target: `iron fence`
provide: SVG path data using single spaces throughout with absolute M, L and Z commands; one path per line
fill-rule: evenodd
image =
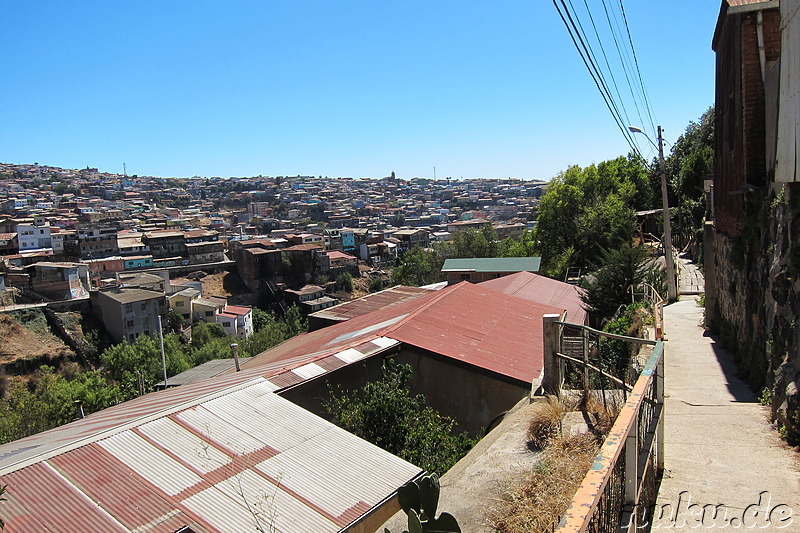
M 662 342 L 608 334 L 583 326 L 560 322 L 556 315 L 546 315 L 544 319 L 545 345 L 545 374 L 541 385 L 546 392 L 560 395 L 563 386 L 577 375 L 584 390 L 592 389 L 592 379 L 609 381 L 626 395 L 626 401 L 594 462 L 575 495 L 571 504 L 553 531 L 557 533 L 593 533 L 630 532 L 647 530 L 650 513 L 654 507 L 660 480 L 663 472 L 664 424 L 663 415 L 664 367 Z M 653 349 L 642 366 L 632 365 L 633 371 L 618 375 L 603 369 L 601 357 L 593 355 L 593 347 L 598 353 L 602 342 L 617 341 L 637 346 L 650 345 Z M 580 332 L 580 355 L 577 350 L 576 331 Z

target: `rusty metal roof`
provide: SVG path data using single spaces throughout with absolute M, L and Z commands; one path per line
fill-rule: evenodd
M 252 358 L 246 366 L 253 367 L 267 363 L 274 363 L 308 354 L 320 357 L 380 339 L 389 339 L 426 350 L 509 377 L 527 382 L 538 376 L 542 368 L 542 314 L 562 313 L 565 309 L 508 295 L 473 284 L 461 283 L 377 310 L 319 330 L 295 337 Z
M 277 386 L 243 371 L 231 377 L 245 382 L 220 388 L 220 383 L 184 387 L 150 395 L 108 411 L 120 416 L 111 430 L 96 432 L 103 425 L 93 424 L 94 434 L 75 442 L 76 433 L 61 428 L 86 426 L 85 419 L 43 434 L 53 445 L 64 439 L 68 446 L 44 449 L 22 461 L 7 451 L 8 445 L 0 447 L 0 482 L 9 486 L 3 512 L 7 532 L 73 529 L 77 524 L 81 532 L 146 531 L 175 531 L 187 525 L 195 531 L 224 532 L 253 531 L 258 516 L 265 527 L 284 532 L 338 532 L 393 493 L 398 487 L 421 473 L 420 469 L 356 437 L 273 393 Z M 134 412 L 148 412 L 144 405 L 159 406 L 158 412 L 136 419 Z M 204 395 L 204 386 L 218 389 L 211 395 Z M 26 450 L 10 443 L 17 453 Z
M 567 321 L 583 325 L 587 316 L 580 296 L 584 291 L 576 286 L 533 273 L 527 272 L 520 272 L 480 283 L 480 286 L 531 301 L 553 306 L 567 311 Z
M 371 294 L 359 299 L 350 301 L 310 314 L 309 316 L 335 321 L 343 321 L 388 307 L 392 305 L 416 298 L 425 294 L 429 294 L 430 290 L 414 287 L 399 285 L 394 287 Z

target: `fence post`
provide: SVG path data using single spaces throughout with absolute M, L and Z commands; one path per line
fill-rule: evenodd
M 582 330 L 582 346 L 584 366 L 583 371 L 583 388 L 584 400 L 588 402 L 589 390 L 589 332 L 586 330 Z
M 623 508 L 630 517 L 628 524 L 628 531 L 637 531 L 637 506 L 639 498 L 638 491 L 639 480 L 638 479 L 638 457 L 639 453 L 638 444 L 638 429 L 640 412 L 636 411 L 633 422 L 625 443 L 625 478 Z
M 562 367 L 557 354 L 559 347 L 559 327 L 555 322 L 559 321 L 561 317 L 559 314 L 545 314 L 543 317 L 543 349 L 544 362 L 542 386 L 545 393 L 560 397 L 563 378 Z
M 664 395 L 664 365 L 665 353 L 663 347 L 662 352 L 656 367 L 655 385 L 656 399 L 656 403 L 660 408 L 660 415 L 656 430 L 656 443 L 657 447 L 656 456 L 656 472 L 660 474 L 665 469 L 665 421 L 666 417 Z

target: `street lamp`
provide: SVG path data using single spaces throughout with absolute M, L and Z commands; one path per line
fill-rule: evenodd
M 664 226 L 664 251 L 666 263 L 667 285 L 668 293 L 667 297 L 669 302 L 673 302 L 677 300 L 677 292 L 671 233 L 670 213 L 669 208 L 665 165 L 663 151 L 663 145 L 662 130 L 661 126 L 657 126 L 658 140 L 657 146 L 650 137 L 640 129 L 629 125 L 629 130 L 633 133 L 639 133 L 645 136 L 652 145 L 658 150 L 659 158 L 659 172 L 661 181 L 662 203 Z

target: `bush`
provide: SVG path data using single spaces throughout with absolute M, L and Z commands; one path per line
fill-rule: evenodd
M 338 290 L 342 290 L 349 293 L 353 291 L 353 278 L 351 274 L 347 272 L 344 272 L 337 275 L 336 280 L 336 286 Z
M 432 473 L 442 474 L 454 465 L 476 442 L 465 433 L 454 434 L 455 420 L 442 415 L 427 405 L 423 395 L 411 396 L 408 384 L 413 373 L 410 365 L 400 365 L 389 359 L 382 368 L 383 376 L 381 381 L 369 383 L 362 388 L 349 394 L 342 391 L 329 389 L 330 397 L 325 406 L 334 423 L 346 430 Z
M 379 277 L 375 277 L 370 280 L 369 285 L 369 292 L 378 292 L 384 289 L 384 280 Z

